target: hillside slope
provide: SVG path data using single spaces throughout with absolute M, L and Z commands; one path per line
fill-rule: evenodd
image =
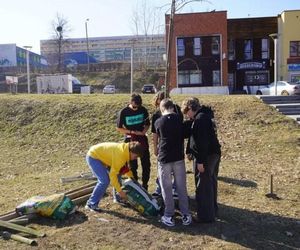
M 179 226 L 170 230 L 160 225 L 157 218 L 144 218 L 131 208 L 124 208 L 112 203 L 111 195 L 104 199 L 101 206 L 108 212 L 96 215 L 85 212 L 83 208 L 64 222 L 58 222 L 47 220 L 34 223 L 35 227 L 46 232 L 48 237 L 39 240 L 39 249 L 139 249 L 146 246 L 151 249 L 223 248 L 227 249 L 258 248 L 274 249 L 279 248 L 293 249 L 300 246 L 299 202 L 300 153 L 300 129 L 296 122 L 278 113 L 272 108 L 265 105 L 253 96 L 198 96 L 201 101 L 212 106 L 215 111 L 219 137 L 222 145 L 222 157 L 219 186 L 220 218 L 216 223 L 205 225 L 194 224 L 190 227 Z M 46 195 L 69 190 L 87 182 L 76 182 L 65 185 L 60 184 L 60 177 L 74 175 L 88 171 L 84 158 L 89 147 L 99 142 L 108 141 L 122 141 L 122 136 L 115 129 L 116 114 L 128 101 L 129 95 L 0 95 L 0 191 L 0 214 L 13 209 L 17 205 L 33 195 Z M 265 194 L 269 192 L 270 174 L 274 174 L 274 190 L 280 200 L 266 199 Z M 7 242 L 0 240 L 0 248 L 26 249 L 26 246 L 11 241 Z M 154 182 L 156 175 L 155 157 L 152 155 L 152 167 L 150 192 L 154 190 Z M 152 95 L 144 95 L 143 100 L 150 113 L 154 112 L 151 102 Z M 193 175 L 188 173 L 188 186 L 190 196 L 194 193 Z M 185 96 L 174 96 L 173 98 L 179 105 Z M 187 162 L 187 169 L 191 171 L 191 163 Z M 191 201 L 191 207 L 194 212 L 194 205 Z M 106 223 L 103 218 L 110 222 Z

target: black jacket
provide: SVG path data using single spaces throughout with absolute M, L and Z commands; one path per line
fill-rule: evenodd
M 195 114 L 195 118 L 191 125 L 190 136 L 188 141 L 186 153 L 191 154 L 196 158 L 197 163 L 201 163 L 205 165 L 207 164 L 207 157 L 212 154 L 221 154 L 221 147 L 219 143 L 215 129 L 215 126 L 210 116 L 204 113 L 200 110 Z

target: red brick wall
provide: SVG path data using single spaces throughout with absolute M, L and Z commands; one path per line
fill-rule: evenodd
M 227 11 L 219 11 L 217 12 L 190 13 L 184 14 L 176 14 L 174 17 L 174 34 L 172 42 L 171 51 L 170 78 L 170 89 L 177 87 L 177 74 L 176 41 L 176 37 L 181 36 L 181 37 L 194 36 L 214 35 L 219 34 L 221 35 L 222 43 L 222 49 L 221 54 L 226 53 L 226 58 L 222 60 L 222 75 L 223 85 L 227 85 L 227 26 Z M 168 24 L 166 27 L 166 37 L 168 37 Z M 166 25 L 169 21 L 169 14 L 166 17 Z

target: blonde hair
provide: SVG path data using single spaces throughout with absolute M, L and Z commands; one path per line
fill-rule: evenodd
M 162 91 L 158 91 L 160 92 L 157 92 L 153 98 L 153 104 L 157 109 L 159 106 L 159 105 L 158 101 L 162 101 L 165 97 L 165 93 Z

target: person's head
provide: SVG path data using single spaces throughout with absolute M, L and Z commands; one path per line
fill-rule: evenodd
M 159 108 L 160 103 L 165 97 L 165 93 L 164 91 L 160 91 L 156 93 L 153 99 L 153 105 L 157 108 Z
M 142 157 L 144 152 L 144 148 L 141 143 L 140 143 L 136 141 L 131 141 L 130 143 L 129 141 L 129 146 L 130 160 L 134 160 L 138 158 L 138 157 Z
M 198 98 L 194 97 L 188 97 L 190 98 L 186 98 L 182 103 L 181 107 L 182 113 L 188 117 L 189 118 L 194 118 L 194 116 L 196 113 L 200 108 L 200 103 Z
M 171 99 L 167 98 L 163 99 L 160 103 L 160 110 L 162 114 L 174 112 L 174 104 Z
M 137 110 L 142 104 L 142 99 L 140 95 L 136 93 L 133 93 L 131 96 L 130 102 L 130 106 L 133 110 Z

